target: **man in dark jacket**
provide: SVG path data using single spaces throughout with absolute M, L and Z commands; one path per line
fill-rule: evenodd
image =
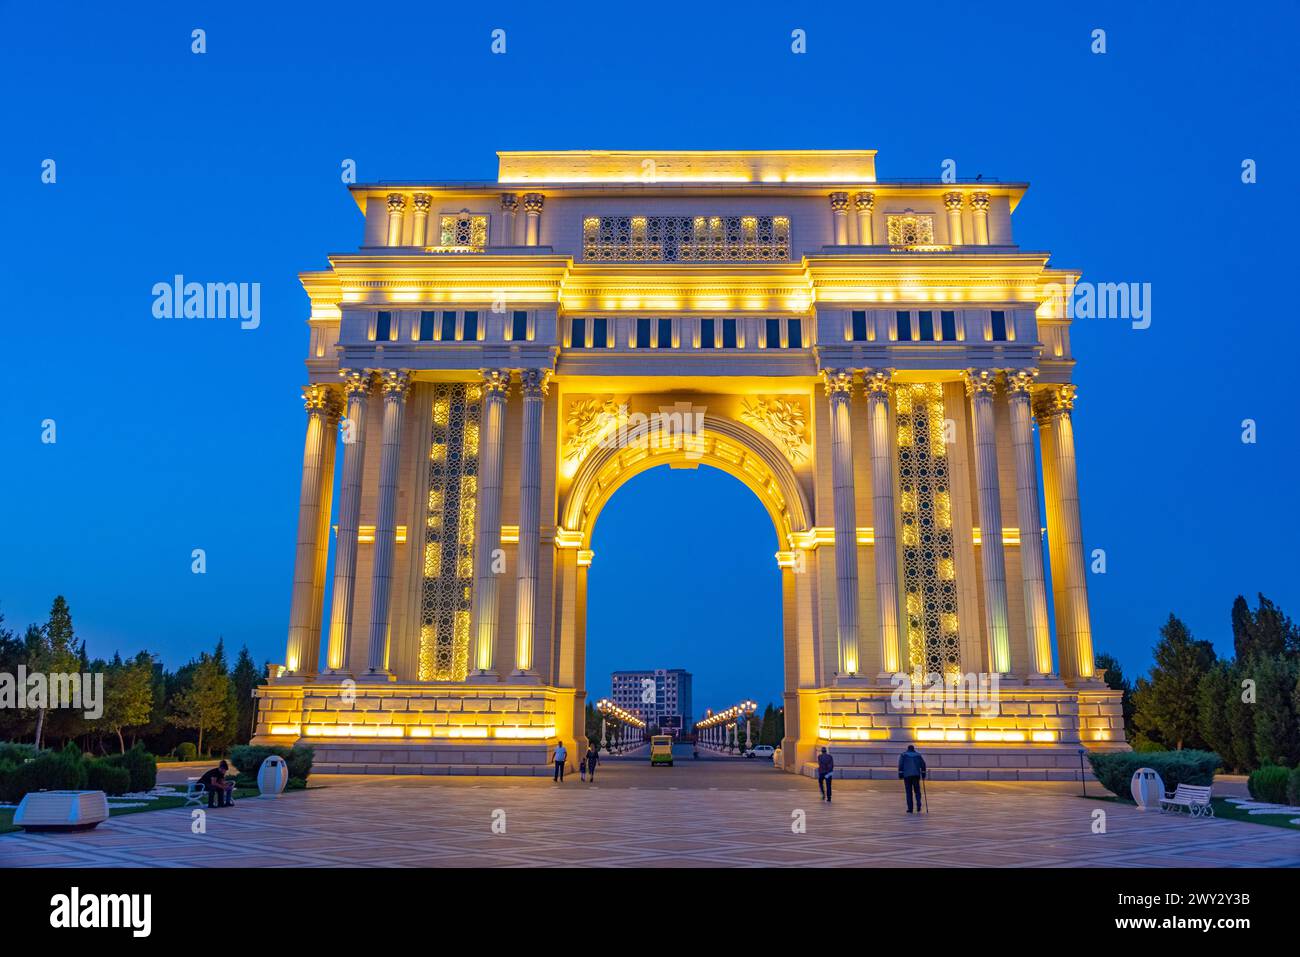
M 904 781 L 907 798 L 907 813 L 913 813 L 913 796 L 915 793 L 915 806 L 918 813 L 922 810 L 921 780 L 926 777 L 927 769 L 924 759 L 915 749 L 914 745 L 908 745 L 907 750 L 900 756 L 898 764 L 898 777 Z
M 585 756 L 585 766 L 589 781 L 594 782 L 597 764 L 599 760 L 598 751 L 595 744 L 590 744 Z
M 208 770 L 197 781 L 203 786 L 208 796 L 208 808 L 232 806 L 231 793 L 233 789 L 233 782 L 228 784 L 224 779 L 230 765 L 223 759 L 218 767 Z
M 817 774 L 819 789 L 824 800 L 830 802 L 832 798 L 833 770 L 834 766 L 833 758 L 829 754 L 826 747 L 822 747 L 818 760 Z

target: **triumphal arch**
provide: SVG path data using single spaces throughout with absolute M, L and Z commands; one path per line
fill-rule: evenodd
M 649 468 L 715 466 L 743 481 L 770 514 L 781 572 L 786 770 L 805 770 L 817 746 L 830 746 L 844 775 L 891 775 L 898 750 L 915 741 L 942 772 L 963 777 L 1068 777 L 1079 770 L 1079 748 L 1125 748 L 1118 693 L 1106 689 L 1095 666 L 1076 475 L 1070 325 L 1065 304 L 1078 275 L 1012 238 L 1012 217 L 1025 183 L 878 181 L 874 151 L 501 152 L 496 182 L 380 183 L 350 188 L 365 221 L 360 247 L 301 277 L 311 303 L 302 484 L 287 651 L 259 697 L 256 741 L 313 744 L 319 770 L 424 773 L 532 773 L 546 770 L 556 741 L 584 749 L 586 617 L 592 530 L 604 505 L 628 479 Z M 650 583 L 626 582 L 628 616 L 678 595 L 680 572 L 662 595 Z M 709 568 L 698 568 L 692 587 L 710 590 Z

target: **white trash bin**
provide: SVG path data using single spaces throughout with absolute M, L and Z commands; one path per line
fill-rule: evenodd
M 288 780 L 288 770 L 286 761 L 281 757 L 272 754 L 264 760 L 259 769 L 257 777 L 257 781 L 261 798 L 278 798 L 285 788 Z

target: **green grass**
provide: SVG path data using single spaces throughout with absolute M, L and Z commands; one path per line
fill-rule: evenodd
M 137 807 L 110 807 L 110 818 L 129 814 L 185 807 L 184 787 L 173 786 L 176 795 L 157 797 Z M 23 830 L 12 823 L 16 809 L 0 809 L 0 834 Z M 260 793 L 256 787 L 250 788 L 237 787 L 234 793 L 236 800 L 257 797 Z M 196 806 L 206 807 L 206 803 L 202 803 Z
M 1293 813 L 1285 814 L 1257 814 L 1253 815 L 1222 798 L 1212 798 L 1212 803 L 1216 817 L 1294 830 L 1300 830 L 1300 825 L 1289 823 L 1300 816 Z

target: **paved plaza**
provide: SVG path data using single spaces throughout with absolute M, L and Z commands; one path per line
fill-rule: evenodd
M 313 788 L 272 800 L 251 799 L 207 815 L 207 834 L 192 834 L 190 811 L 180 809 L 122 815 L 85 834 L 13 834 L 0 836 L 0 865 L 42 867 L 133 866 L 381 866 L 426 867 L 487 866 L 717 867 L 740 866 L 1083 866 L 1160 867 L 1300 866 L 1300 833 L 1250 823 L 1168 816 L 1079 797 L 1078 784 L 935 782 L 929 787 L 930 815 L 905 815 L 901 787 L 878 781 L 839 781 L 830 807 L 819 800 L 815 783 L 751 761 L 684 759 L 671 768 L 651 768 L 642 761 L 606 761 L 594 785 L 572 776 L 561 786 L 548 779 L 354 776 L 313 776 Z M 1093 811 L 1106 811 L 1106 834 L 1093 834 Z M 802 814 L 807 830 L 794 833 Z

